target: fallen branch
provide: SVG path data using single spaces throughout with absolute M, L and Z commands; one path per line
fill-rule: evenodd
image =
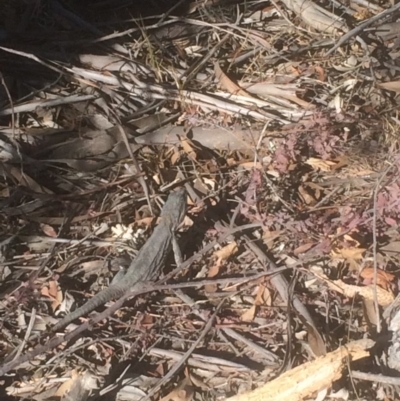
M 347 365 L 348 359 L 357 360 L 365 357 L 369 355 L 368 349 L 374 345 L 373 340 L 362 340 L 352 342 L 310 362 L 306 363 L 286 372 L 276 379 L 251 392 L 230 397 L 226 401 L 279 401 L 283 400 L 298 401 L 304 400 L 316 392 L 329 387 L 342 376 L 342 370 Z

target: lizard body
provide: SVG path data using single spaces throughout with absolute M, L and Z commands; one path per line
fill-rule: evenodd
M 161 212 L 161 221 L 155 229 L 150 237 L 140 250 L 137 256 L 132 262 L 122 280 L 110 285 L 110 286 L 94 296 L 82 306 L 67 315 L 52 327 L 52 331 L 57 331 L 64 327 L 76 319 L 87 314 L 102 305 L 113 299 L 119 298 L 127 292 L 140 285 L 141 283 L 153 280 L 159 275 L 170 250 L 174 235 L 176 230 L 186 214 L 186 190 L 182 188 L 170 194 Z

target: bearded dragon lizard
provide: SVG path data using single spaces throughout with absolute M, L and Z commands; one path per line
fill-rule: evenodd
M 97 294 L 82 306 L 67 315 L 51 328 L 53 332 L 59 330 L 78 318 L 89 313 L 98 307 L 103 305 L 109 301 L 120 297 L 129 291 L 133 290 L 145 282 L 153 280 L 158 277 L 170 251 L 175 232 L 178 227 L 183 220 L 186 213 L 186 190 L 182 188 L 170 194 L 161 212 L 161 221 L 155 229 L 150 237 L 140 250 L 137 256 L 131 264 L 123 278 Z

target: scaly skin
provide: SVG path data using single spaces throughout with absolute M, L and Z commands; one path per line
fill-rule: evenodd
M 179 225 L 183 220 L 186 213 L 186 190 L 182 188 L 170 194 L 161 212 L 161 221 L 148 240 L 140 250 L 137 256 L 131 264 L 122 280 L 114 284 L 97 294 L 82 306 L 66 316 L 53 327 L 51 331 L 58 331 L 73 321 L 82 316 L 87 314 L 96 308 L 103 305 L 113 299 L 119 298 L 127 292 L 134 289 L 142 283 L 153 280 L 159 275 L 170 250 L 174 234 Z

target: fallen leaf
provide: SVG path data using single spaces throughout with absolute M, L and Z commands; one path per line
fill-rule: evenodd
M 54 228 L 51 226 L 47 224 L 41 223 L 40 226 L 41 230 L 48 236 L 54 238 L 58 237 L 57 236 L 57 234 Z
M 191 384 L 187 378 L 186 377 L 178 386 L 178 387 L 173 390 L 167 395 L 159 400 L 160 401 L 190 401 L 193 397 L 194 392 L 194 388 Z
M 344 239 L 354 247 L 357 248 L 359 248 L 360 244 L 361 243 L 348 234 L 344 234 L 343 237 Z
M 48 286 L 43 287 L 41 291 L 41 295 L 51 299 L 52 301 L 51 306 L 53 311 L 54 311 L 60 306 L 63 299 L 62 293 L 59 289 L 58 283 L 56 281 L 52 280 L 53 281 L 50 281 Z
M 253 169 L 262 170 L 262 164 L 259 162 L 250 161 L 248 162 L 240 162 L 238 163 L 240 167 L 242 167 L 246 170 L 251 170 Z
M 377 269 L 377 285 L 385 289 L 389 289 L 389 283 L 393 281 L 396 277 L 392 274 L 380 269 Z M 366 267 L 361 271 L 360 276 L 366 280 L 365 284 L 372 284 L 374 279 L 374 268 L 370 267 Z
M 377 82 L 377 86 L 382 89 L 396 92 L 400 92 L 400 81 L 388 81 L 390 82 L 378 83 Z
M 301 197 L 307 205 L 314 205 L 316 202 L 315 198 L 302 186 L 299 186 L 298 189 L 299 193 Z
M 222 264 L 217 262 L 217 263 L 212 266 L 209 270 L 208 274 L 207 275 L 209 279 L 218 275 L 220 270 L 221 265 Z M 206 284 L 204 288 L 207 293 L 215 293 L 217 290 L 218 286 L 215 284 Z
M 210 278 L 217 276 L 219 273 L 221 265 L 217 263 L 210 268 L 208 274 L 206 275 Z
M 344 249 L 340 249 L 338 252 L 343 258 L 347 259 L 360 260 L 363 258 L 363 253 L 367 250 L 363 248 L 342 248 Z
M 353 270 L 357 271 L 359 267 L 359 265 L 358 261 L 362 259 L 363 257 L 363 253 L 367 250 L 363 248 L 349 247 L 351 248 L 336 249 L 331 251 L 331 255 L 333 259 L 345 259 L 346 262 L 351 270 Z
M 265 245 L 269 248 L 273 246 L 275 240 L 280 237 L 280 235 L 284 232 L 281 230 L 270 231 L 267 227 L 264 229 L 264 232 L 262 238 L 264 242 Z
M 307 322 L 304 322 L 307 332 L 307 337 L 309 345 L 315 356 L 319 357 L 324 355 L 327 353 L 326 346 L 323 340 L 321 335 L 315 327 Z
M 314 66 L 314 69 L 317 74 L 318 78 L 317 79 L 322 82 L 324 82 L 326 81 L 326 77 L 325 70 L 320 66 Z
M 267 289 L 264 285 L 260 285 L 258 289 L 256 297 L 255 302 L 254 304 L 258 306 L 260 305 L 264 305 L 271 306 L 272 304 L 272 299 L 271 294 L 268 288 Z
M 217 276 L 220 270 L 220 268 L 224 260 L 226 260 L 237 252 L 238 248 L 236 242 L 232 242 L 227 245 L 214 253 L 214 255 L 217 259 L 216 263 L 209 269 L 208 276 L 210 278 Z M 205 285 L 205 290 L 210 293 L 217 292 L 217 285 L 211 284 Z
M 397 221 L 394 219 L 390 217 L 385 217 L 385 221 L 388 225 L 392 226 L 396 226 L 397 225 Z
M 306 162 L 306 164 L 310 165 L 314 170 L 319 170 L 327 172 L 332 171 L 337 163 L 333 161 L 324 160 L 316 158 L 309 158 Z
M 56 396 L 62 397 L 71 390 L 71 389 L 76 381 L 77 380 L 78 380 L 80 376 L 77 370 L 72 370 L 71 373 L 71 377 L 66 381 L 61 384 L 56 393 Z
M 180 142 L 182 147 L 184 151 L 188 156 L 190 158 L 195 161 L 197 160 L 197 156 L 194 145 L 190 139 L 186 137 L 180 138 L 181 142 Z
M 218 62 L 214 62 L 214 69 L 215 75 L 217 79 L 221 85 L 222 88 L 226 89 L 229 93 L 237 95 L 243 95 L 241 96 L 251 97 L 251 95 L 242 89 L 227 76 L 222 70 Z
M 154 217 L 145 217 L 141 219 L 135 221 L 135 225 L 140 226 L 145 226 L 147 228 L 151 227 L 152 224 L 154 220 Z
M 65 382 L 58 388 L 56 392 L 56 396 L 61 397 L 63 401 L 66 400 L 84 400 L 88 399 L 91 391 L 99 388 L 98 377 L 92 373 L 88 371 L 79 374 L 77 370 L 73 370 L 70 379 Z
M 310 249 L 316 244 L 314 243 L 307 243 L 302 245 L 301 245 L 294 250 L 293 253 L 296 255 L 300 255 L 298 254 L 304 253 Z
M 352 247 L 348 248 L 332 250 L 331 252 L 331 256 L 335 259 L 345 259 L 345 260 L 349 267 L 351 271 L 357 271 L 359 267 L 359 265 L 358 261 L 362 259 L 363 257 L 362 255 L 366 250 L 367 249 Z
M 241 315 L 241 321 L 245 322 L 249 322 L 253 321 L 256 313 L 256 305 L 253 305 Z
M 376 326 L 378 322 L 378 315 L 375 307 L 375 303 L 374 300 L 371 300 L 363 298 L 363 306 L 364 316 L 367 322 L 367 324 L 371 325 Z
M 174 150 L 170 160 L 172 165 L 175 165 L 178 161 L 180 159 L 181 153 L 178 149 L 174 148 Z
M 231 256 L 237 253 L 238 249 L 237 243 L 233 241 L 219 250 L 214 252 L 214 255 L 217 259 L 217 265 L 218 263 L 220 264 Z

